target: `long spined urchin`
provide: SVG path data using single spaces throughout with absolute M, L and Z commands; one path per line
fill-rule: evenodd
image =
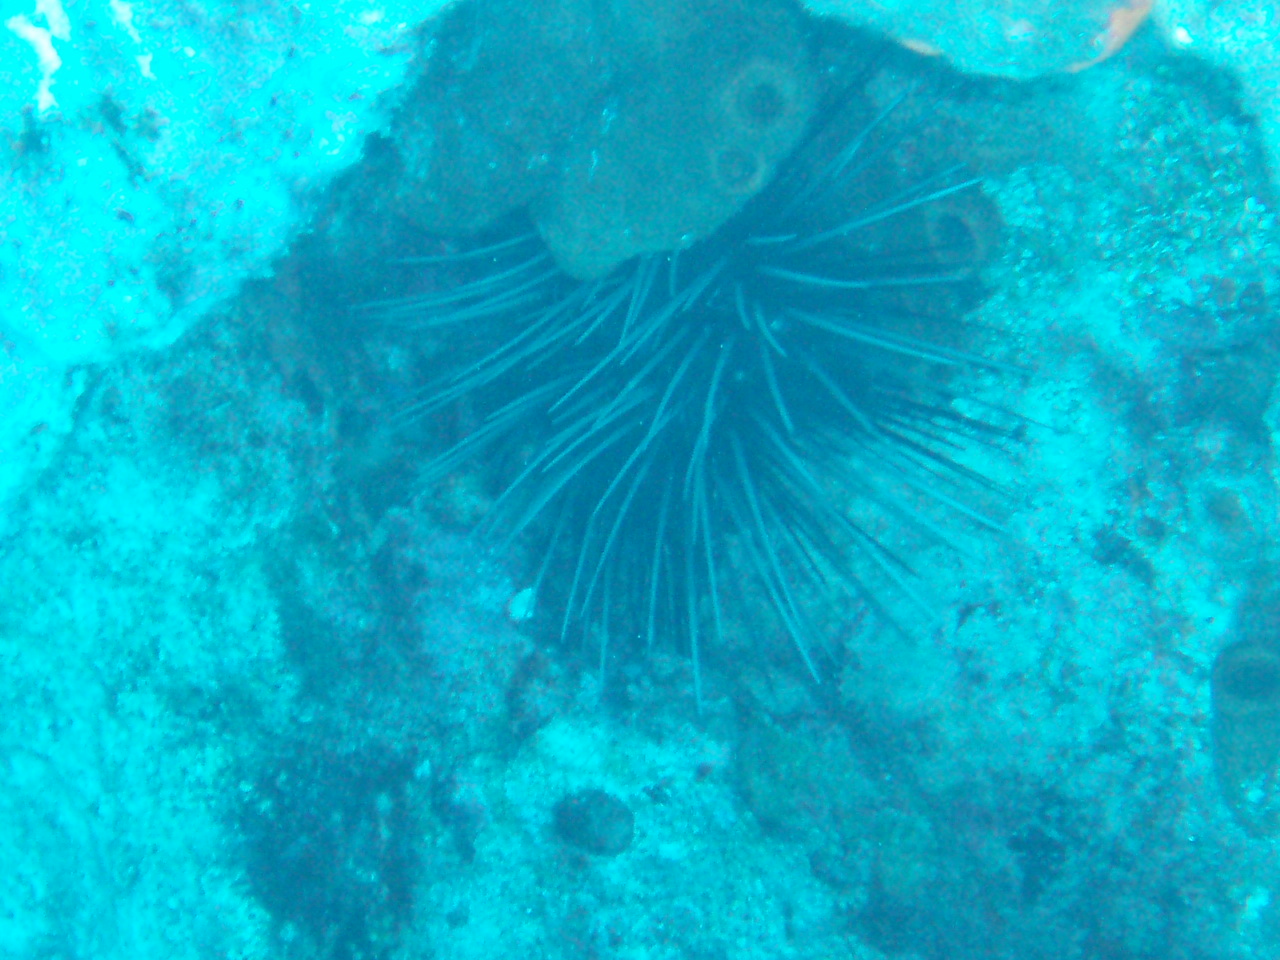
M 955 167 L 900 187 L 890 172 L 889 146 L 876 142 L 883 118 L 850 128 L 845 113 L 833 110 L 771 184 L 713 236 L 678 252 L 636 258 L 599 280 L 577 281 L 562 272 L 530 228 L 426 262 L 468 277 L 445 291 L 377 305 L 390 317 L 427 330 L 443 344 L 444 369 L 408 415 L 419 418 L 465 401 L 474 428 L 428 463 L 428 479 L 440 478 L 479 458 L 505 465 L 482 530 L 509 542 L 526 534 L 541 539 L 540 587 L 557 598 L 559 632 L 582 631 L 597 642 L 603 672 L 612 634 L 653 642 L 671 634 L 690 651 L 697 700 L 702 698 L 700 656 L 704 636 L 724 633 L 726 577 L 755 584 L 743 592 L 763 597 L 814 678 L 820 675 L 805 599 L 811 586 L 837 581 L 859 590 L 868 567 L 908 589 L 904 563 L 844 507 L 851 498 L 877 511 L 930 529 L 932 505 L 990 525 L 954 488 L 979 479 L 954 457 L 965 442 L 1002 433 L 989 418 L 960 412 L 954 395 L 957 379 L 985 363 L 966 347 L 956 315 L 973 273 L 948 240 L 938 240 L 941 208 L 975 184 Z

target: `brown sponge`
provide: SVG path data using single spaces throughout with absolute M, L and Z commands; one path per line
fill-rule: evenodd
M 676 24 L 696 22 L 694 30 L 658 32 L 666 42 L 641 51 L 617 97 L 567 150 L 555 185 L 531 206 L 539 229 L 562 268 L 581 279 L 598 277 L 635 255 L 683 247 L 711 233 L 769 181 L 778 163 L 792 150 L 813 114 L 817 84 L 797 15 L 788 4 L 734 0 L 691 0 L 682 4 L 654 1 L 647 12 L 677 8 L 669 17 Z

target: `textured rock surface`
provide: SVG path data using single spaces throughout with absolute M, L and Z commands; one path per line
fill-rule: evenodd
M 1012 0 L 1003 3 L 990 0 L 818 0 L 805 0 L 805 6 L 812 12 L 883 32 L 914 48 L 937 53 L 965 72 L 1016 78 L 1026 78 L 1078 68 L 1110 52 L 1124 39 L 1119 33 L 1132 27 L 1125 18 L 1140 17 L 1150 5 L 1150 0 Z
M 1152 16 L 1171 45 L 1231 71 L 1239 80 L 1245 106 L 1256 115 L 1268 154 L 1274 182 L 1280 184 L 1280 10 L 1272 0 L 1229 0 L 1223 3 L 1204 0 L 1159 0 Z
M 318 5 L 137 3 L 99 0 L 5 0 L 0 5 L 0 369 L 0 497 L 13 488 L 61 432 L 78 387 L 64 377 L 67 366 L 106 360 L 133 346 L 168 342 L 248 277 L 265 273 L 309 215 L 314 197 L 330 178 L 359 157 L 364 137 L 383 120 L 381 95 L 399 82 L 412 52 L 408 37 L 414 25 L 440 8 L 440 0 L 346 0 Z
M 1099 63 L 1115 54 L 1149 17 L 1166 46 L 1230 71 L 1239 80 L 1245 106 L 1257 117 L 1273 171 L 1280 166 L 1280 14 L 1273 0 L 1022 0 L 998 3 L 980 0 L 805 0 L 806 8 L 816 14 L 879 31 L 914 49 L 940 55 L 963 72 L 1021 79 L 1062 72 L 1072 72 Z
M 483 0 L 456 6 L 432 26 L 424 40 L 423 72 L 408 92 L 393 126 L 395 176 L 401 180 L 397 198 L 400 211 L 422 230 L 455 235 L 476 232 L 543 193 L 564 145 L 599 101 L 616 68 L 612 24 L 587 3 L 509 0 Z

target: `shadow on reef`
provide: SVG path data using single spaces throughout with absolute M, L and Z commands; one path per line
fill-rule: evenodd
M 393 955 L 399 929 L 411 915 L 413 887 L 418 882 L 420 831 L 411 799 L 413 760 L 379 748 L 352 752 L 327 748 L 313 736 L 280 747 L 277 758 L 258 771 L 242 792 L 239 819 L 250 889 L 276 920 L 278 937 L 288 946 L 287 955 L 324 957 L 333 960 L 372 960 Z
M 456 869 L 474 858 L 474 842 L 489 816 L 466 775 L 465 764 L 476 755 L 501 753 L 519 734 L 519 719 L 507 701 L 531 645 L 513 630 L 486 594 L 501 587 L 470 545 L 397 507 L 380 518 L 377 549 L 366 555 L 359 531 L 347 539 L 337 529 L 360 531 L 360 517 L 335 509 L 328 524 L 304 518 L 275 535 L 267 556 L 280 635 L 298 685 L 292 708 L 305 717 L 264 736 L 259 752 L 242 760 L 237 797 L 227 813 L 238 835 L 250 890 L 272 916 L 284 956 L 365 959 L 399 955 L 401 935 L 414 916 L 415 894 L 423 879 Z

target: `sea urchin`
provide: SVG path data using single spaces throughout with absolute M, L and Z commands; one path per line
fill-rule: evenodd
M 430 461 L 427 473 L 437 480 L 482 455 L 499 469 L 498 491 L 482 527 L 505 541 L 530 533 L 543 543 L 538 585 L 552 601 L 561 634 L 580 631 L 597 642 L 603 673 L 611 636 L 651 644 L 666 634 L 687 647 L 693 662 L 695 695 L 702 702 L 700 651 L 706 636 L 723 633 L 729 569 L 739 595 L 764 599 L 815 679 L 820 673 L 803 598 L 808 586 L 836 580 L 860 589 L 866 570 L 877 569 L 906 588 L 905 565 L 842 506 L 855 496 L 879 510 L 929 527 L 927 502 L 989 522 L 952 492 L 955 484 L 977 479 L 953 459 L 958 444 L 1000 433 L 988 418 L 962 414 L 954 402 L 955 376 L 984 363 L 961 343 L 956 315 L 974 286 L 966 255 L 938 236 L 941 209 L 974 186 L 956 167 L 901 186 L 890 161 L 884 116 L 853 122 L 844 108 L 825 111 L 802 147 L 768 187 L 714 235 L 675 253 L 637 257 L 598 280 L 577 281 L 560 270 L 529 227 L 429 261 L 445 272 L 469 271 L 461 283 L 437 293 L 381 303 L 378 309 L 444 339 L 448 368 L 422 395 L 410 414 L 418 418 L 465 400 L 475 427 Z

